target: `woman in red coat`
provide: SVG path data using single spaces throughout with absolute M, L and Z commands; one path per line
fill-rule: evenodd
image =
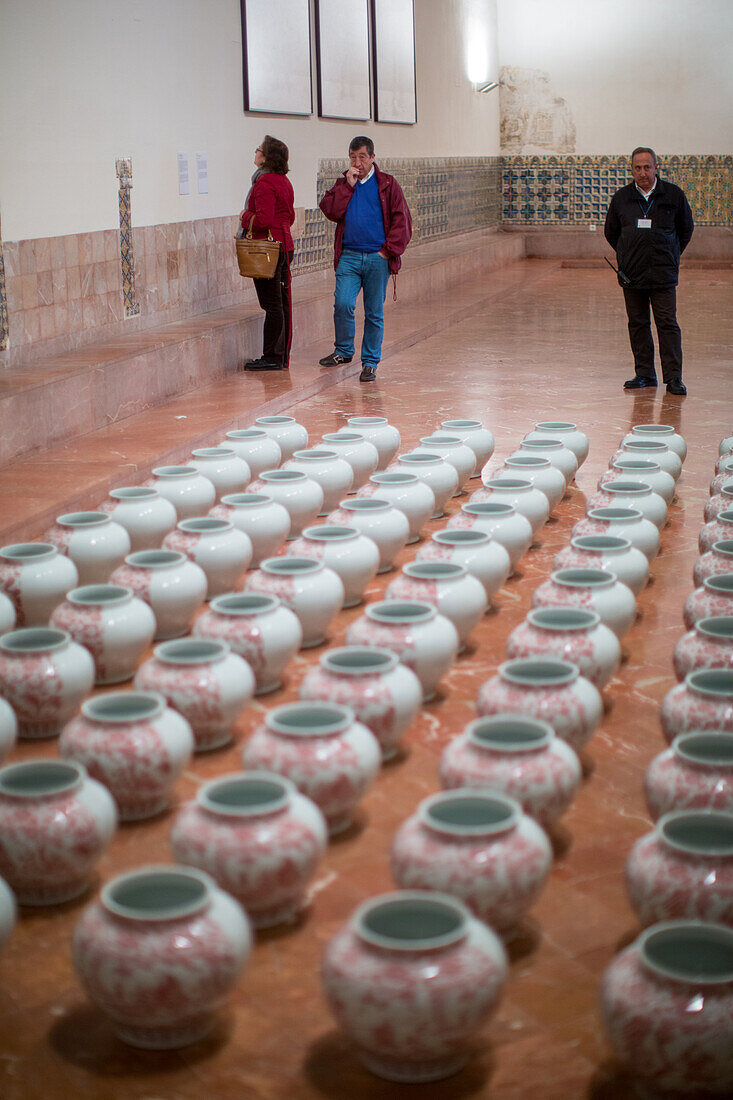
M 252 184 L 241 219 L 243 230 L 247 230 L 253 218 L 252 235 L 258 239 L 266 238 L 268 230 L 281 245 L 279 258 L 273 279 L 253 279 L 259 303 L 265 313 L 262 357 L 245 364 L 245 370 L 280 370 L 288 368 L 292 329 L 291 319 L 290 266 L 293 256 L 293 243 L 290 228 L 295 219 L 293 187 L 287 179 L 289 151 L 287 145 L 268 134 L 255 153 L 254 163 L 256 170 L 252 177 Z

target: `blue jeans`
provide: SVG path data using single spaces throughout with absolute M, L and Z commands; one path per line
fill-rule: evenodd
M 334 317 L 335 335 L 335 351 L 346 358 L 353 357 L 355 349 L 355 306 L 359 291 L 363 289 L 364 319 L 364 329 L 361 350 L 361 360 L 363 365 L 376 368 L 380 360 L 384 328 L 383 308 L 389 277 L 388 261 L 378 253 L 364 253 L 345 249 L 340 256 L 336 274 Z

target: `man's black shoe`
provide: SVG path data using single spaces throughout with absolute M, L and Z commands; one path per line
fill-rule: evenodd
M 281 362 L 263 357 L 254 360 L 246 362 L 244 366 L 244 371 L 273 370 L 281 370 L 285 369 L 285 365 Z
M 685 396 L 687 392 L 686 388 L 682 382 L 678 380 L 673 380 L 667 384 L 667 392 L 674 395 Z
M 377 372 L 375 368 L 371 366 L 364 366 L 360 374 L 359 381 L 364 382 L 375 381 L 377 376 Z
M 319 365 L 326 367 L 331 367 L 351 363 L 353 356 L 345 357 L 334 351 L 327 356 L 319 360 Z
M 630 390 L 648 388 L 646 387 L 657 388 L 657 382 L 656 378 L 651 378 L 640 376 L 635 376 L 635 377 L 624 382 L 624 389 Z

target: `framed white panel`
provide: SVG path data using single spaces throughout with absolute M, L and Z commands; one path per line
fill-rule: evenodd
M 316 0 L 316 36 L 318 71 L 318 114 L 322 117 L 362 120 L 371 119 L 370 66 L 368 0 Z
M 414 19 L 414 9 L 413 0 L 372 0 L 375 82 L 375 118 L 380 122 L 412 124 L 417 122 L 416 98 Z
M 272 114 L 311 115 L 312 109 L 309 0 L 241 0 L 243 53 L 244 95 L 244 110 Z

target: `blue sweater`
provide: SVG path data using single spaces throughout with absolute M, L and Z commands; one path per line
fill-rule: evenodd
M 368 253 L 378 252 L 385 244 L 385 235 L 382 209 L 379 198 L 376 173 L 365 183 L 357 182 L 352 196 L 346 211 L 344 229 L 343 248 Z

